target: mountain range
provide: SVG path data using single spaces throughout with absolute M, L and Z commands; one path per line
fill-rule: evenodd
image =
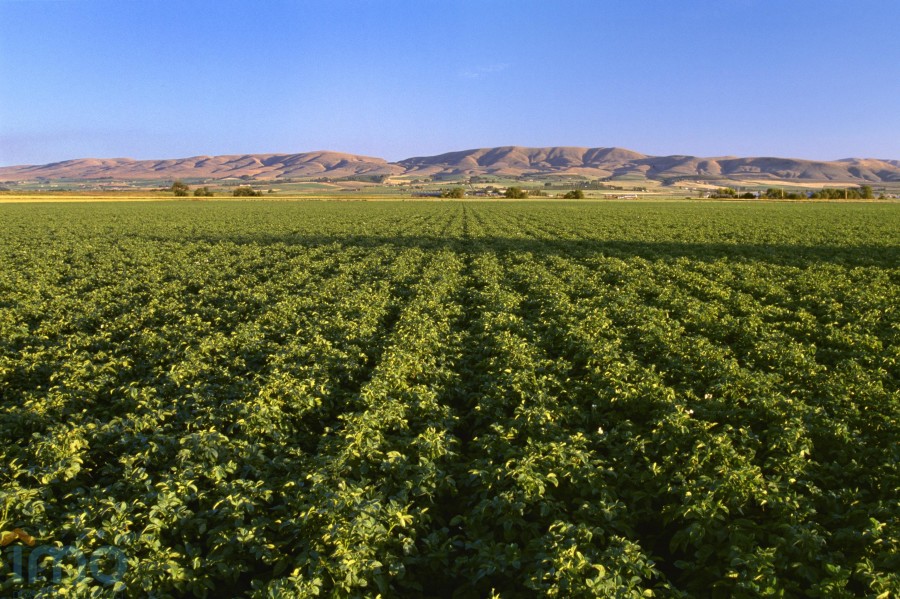
M 627 178 L 672 181 L 694 178 L 712 180 L 841 182 L 858 184 L 900 182 L 900 160 L 860 159 L 854 158 L 832 161 L 822 161 L 769 157 L 728 157 L 706 158 L 684 155 L 652 156 L 621 148 L 544 147 L 536 148 L 507 146 L 459 151 L 432 156 L 415 157 L 393 162 L 374 157 L 326 151 L 291 154 L 258 154 L 211 156 L 156 160 L 137 160 L 126 158 L 98 159 L 76 159 L 48 164 L 0 167 L 0 181 L 75 179 L 157 180 L 249 178 L 259 180 L 342 178 L 368 176 L 445 177 L 480 175 L 484 176 L 515 177 L 526 175 L 578 175 L 593 178 Z

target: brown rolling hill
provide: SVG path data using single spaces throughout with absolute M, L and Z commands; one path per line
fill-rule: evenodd
M 402 174 L 403 168 L 389 163 L 383 159 L 335 152 L 320 151 L 296 154 L 265 154 L 210 156 L 197 156 L 188 158 L 157 160 L 137 160 L 126 158 L 102 159 L 77 159 L 43 165 L 0 167 L 0 180 L 45 179 L 93 179 L 150 180 L 195 179 L 222 179 L 248 176 L 257 179 L 312 179 L 322 177 L 341 178 L 365 175 L 385 175 Z
M 828 162 L 783 158 L 738 158 L 734 157 L 706 158 L 680 155 L 666 156 L 651 156 L 620 148 L 584 148 L 570 147 L 528 148 L 512 146 L 454 152 L 436 156 L 410 158 L 397 163 L 405 168 L 407 174 L 438 175 L 478 175 L 568 174 L 601 177 L 642 176 L 649 179 L 664 180 L 688 178 L 775 180 L 795 179 L 822 182 L 843 182 L 856 183 L 879 182 L 900 182 L 900 161 L 864 159 L 849 159 Z
M 260 180 L 307 179 L 405 175 L 413 177 L 490 175 L 504 177 L 528 175 L 577 175 L 595 178 L 644 178 L 667 182 L 686 179 L 774 181 L 787 180 L 860 184 L 900 182 L 900 160 L 850 159 L 823 161 L 768 157 L 729 157 L 707 158 L 681 155 L 652 156 L 620 148 L 549 147 L 541 148 L 506 146 L 458 151 L 435 156 L 415 157 L 392 163 L 380 158 L 325 151 L 291 154 L 258 154 L 196 157 L 164 160 L 102 159 L 79 159 L 43 165 L 0 167 L 0 181 L 18 181 L 42 179 L 107 179 L 126 180 L 221 179 L 247 177 Z
M 617 148 L 591 148 L 569 147 L 529 148 L 516 146 L 487 148 L 453 152 L 436 156 L 411 158 L 397 162 L 411 175 L 471 175 L 488 174 L 502 176 L 518 176 L 529 173 L 552 174 L 576 174 L 605 177 L 615 175 L 618 170 L 631 168 L 641 160 L 647 160 L 647 156 L 629 150 Z

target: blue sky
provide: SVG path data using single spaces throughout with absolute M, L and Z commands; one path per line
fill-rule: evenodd
M 525 145 L 620 146 L 651 154 L 768 155 L 832 160 L 850 156 L 900 159 L 900 3 L 896 0 L 546 0 L 540 1 L 334 0 L 324 1 L 0 0 L 0 165 L 39 163 L 82 157 L 164 158 L 209 154 L 296 152 L 327 149 L 395 159 L 484 146 Z

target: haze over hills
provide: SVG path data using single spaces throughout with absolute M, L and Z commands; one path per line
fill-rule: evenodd
M 706 158 L 682 155 L 652 156 L 621 148 L 546 147 L 536 148 L 507 146 L 459 151 L 433 156 L 407 158 L 393 163 L 380 158 L 325 151 L 290 154 L 260 154 L 195 157 L 163 160 L 105 159 L 77 159 L 43 165 L 0 167 L 0 181 L 17 181 L 43 179 L 89 180 L 95 179 L 147 180 L 252 178 L 258 180 L 311 179 L 380 176 L 441 177 L 487 175 L 510 177 L 526 175 L 565 175 L 595 178 L 641 178 L 662 181 L 696 178 L 713 180 L 841 182 L 858 184 L 900 182 L 900 160 L 850 159 L 823 161 L 768 157 L 728 157 Z

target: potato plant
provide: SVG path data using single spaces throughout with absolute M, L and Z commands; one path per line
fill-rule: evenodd
M 0 426 L 4 469 L 0 473 L 0 592 L 3 596 L 140 597 L 891 597 L 900 595 L 900 209 L 895 205 L 457 202 L 45 204 L 0 206 Z

